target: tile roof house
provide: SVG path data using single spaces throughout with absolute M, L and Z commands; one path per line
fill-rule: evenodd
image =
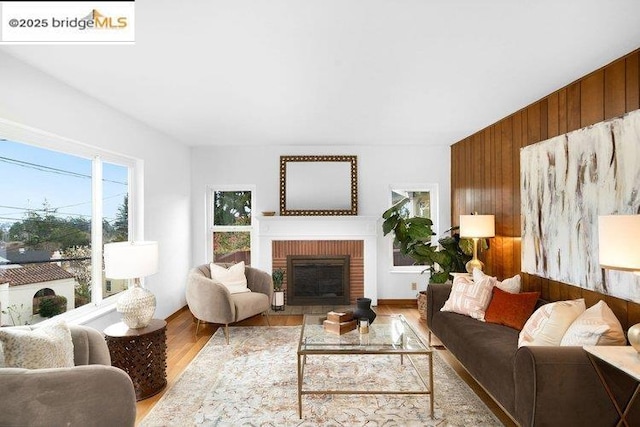
M 6 266 L 0 269 L 0 308 L 3 312 L 0 316 L 0 325 L 13 325 L 19 316 L 21 323 L 36 323 L 39 319 L 34 316 L 34 299 L 39 290 L 46 289 L 51 289 L 55 294 L 64 296 L 67 300 L 67 310 L 73 309 L 75 302 L 75 288 L 77 283 L 73 275 L 54 263 L 44 263 L 40 264 L 31 264 L 23 266 Z M 7 311 L 10 306 L 13 310 L 13 319 Z
M 74 278 L 73 274 L 68 272 L 56 264 L 52 263 L 44 263 L 42 264 L 32 264 L 15 268 L 6 268 L 0 269 L 0 283 L 7 283 L 11 286 L 16 286 L 44 282 Z

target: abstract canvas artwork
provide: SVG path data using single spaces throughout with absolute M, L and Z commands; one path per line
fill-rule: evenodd
M 522 270 L 528 273 L 567 283 L 640 303 L 640 276 L 627 272 L 606 271 L 606 277 L 604 281 L 598 258 L 598 216 L 612 214 L 640 214 L 640 109 L 619 118 L 603 122 L 543 141 L 521 149 L 520 157 L 521 173 L 522 255 Z

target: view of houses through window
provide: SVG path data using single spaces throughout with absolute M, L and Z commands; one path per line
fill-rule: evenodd
M 231 262 L 236 263 L 242 261 L 249 265 L 251 261 L 252 202 L 252 190 L 223 190 L 211 189 L 210 207 L 212 242 L 212 248 L 213 260 L 218 263 Z
M 129 167 L 104 161 L 98 157 L 86 158 L 17 142 L 0 139 L 0 181 L 3 185 L 0 191 L 0 325 L 15 325 L 34 324 L 56 315 L 100 300 L 125 289 L 124 281 L 103 281 L 96 286 L 92 273 L 92 265 L 102 266 L 102 260 L 93 259 L 92 245 L 128 240 L 129 232 Z

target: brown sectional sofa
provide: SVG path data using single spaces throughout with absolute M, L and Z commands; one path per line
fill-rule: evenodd
M 489 394 L 520 426 L 614 426 L 618 419 L 618 415 L 602 384 L 582 347 L 518 347 L 518 331 L 506 326 L 482 322 L 460 314 L 440 311 L 451 291 L 451 284 L 430 284 L 427 289 L 427 323 L 430 330 Z M 634 383 L 629 377 L 610 367 L 602 366 L 608 383 L 615 384 L 613 390 L 619 400 L 626 402 L 633 391 Z M 640 425 L 640 404 L 634 404 L 630 419 L 633 425 Z M 546 302 L 539 299 L 538 307 Z

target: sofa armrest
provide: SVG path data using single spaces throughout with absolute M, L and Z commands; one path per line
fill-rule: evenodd
M 203 321 L 222 324 L 227 324 L 233 322 L 235 318 L 235 308 L 231 301 L 231 295 L 228 289 L 222 285 L 203 275 L 201 271 L 197 269 L 192 269 L 187 278 L 186 295 L 186 300 L 190 310 L 195 317 Z
M 69 325 L 74 349 L 74 363 L 76 366 L 83 365 L 98 364 L 110 366 L 111 362 L 110 354 L 106 342 L 102 333 L 93 328 L 81 325 Z
M 245 275 L 247 279 L 247 283 L 249 288 L 253 292 L 257 292 L 265 294 L 269 297 L 269 301 L 271 301 L 273 290 L 273 283 L 272 278 L 270 274 L 264 271 L 255 268 L 249 267 L 245 267 Z
M 11 368 L 0 369 L 0 396 L 2 396 L 2 414 L 0 418 L 0 426 L 15 426 L 19 425 L 40 426 L 60 426 L 64 425 L 77 426 L 134 426 L 136 414 L 135 391 L 131 380 L 125 372 L 115 367 L 98 365 L 89 365 L 67 368 L 34 370 Z
M 452 284 L 436 284 L 430 283 L 427 287 L 427 324 L 430 329 L 431 327 L 434 313 L 438 311 L 442 308 L 449 297 L 452 288 Z
M 571 426 L 598 425 L 615 425 L 617 418 L 615 410 L 583 347 L 541 346 L 527 346 L 519 348 L 516 353 L 514 365 L 515 395 L 515 418 L 523 426 L 550 426 L 554 425 Z

